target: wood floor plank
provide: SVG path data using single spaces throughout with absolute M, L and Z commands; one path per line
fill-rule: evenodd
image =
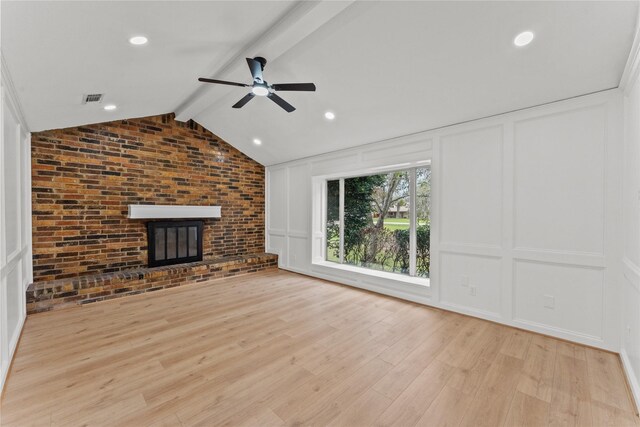
M 554 375 L 557 341 L 547 337 L 534 335 L 530 344 L 521 376 L 517 389 L 521 392 L 549 403 L 551 401 Z
M 320 396 L 325 396 L 335 392 L 336 388 L 343 387 L 344 382 L 366 366 L 378 356 L 387 346 L 379 345 L 373 351 L 369 349 L 363 351 L 355 348 L 354 352 L 330 365 L 323 371 L 317 375 L 310 381 L 297 389 L 292 389 L 290 392 L 278 397 L 271 405 L 274 412 L 286 421 L 294 418 L 308 407 L 316 405 Z
M 549 418 L 549 425 L 554 426 L 568 425 L 577 426 L 592 426 L 591 399 L 589 391 L 587 362 L 581 358 L 585 351 L 574 353 L 557 354 Z M 565 354 L 578 354 L 579 359 Z
M 232 426 L 243 423 L 249 413 L 249 418 L 256 415 L 251 414 L 251 409 L 266 407 L 272 394 L 284 394 L 289 390 L 294 389 L 307 382 L 312 376 L 309 372 L 297 367 L 284 371 L 280 366 L 267 376 L 251 376 L 241 384 L 232 382 L 220 391 L 213 403 L 205 399 L 201 400 L 201 404 L 186 406 L 178 409 L 177 414 L 185 425 L 201 425 Z
M 477 392 L 475 398 L 466 412 L 461 424 L 463 426 L 496 426 L 503 425 L 505 421 L 512 401 L 519 377 L 520 372 L 524 363 L 521 359 L 505 355 L 500 353 L 490 368 L 483 382 Z
M 421 343 L 425 333 L 421 328 L 415 328 L 415 327 L 408 330 L 411 331 L 401 339 L 396 342 L 387 350 L 381 354 L 380 358 L 394 365 L 396 365 L 415 349 Z M 421 320 L 426 324 L 434 325 L 435 326 L 445 321 L 443 315 L 437 312 L 430 312 L 431 316 Z
M 253 409 L 245 415 L 246 418 L 237 424 L 234 424 L 238 427 L 253 427 L 257 426 L 264 427 L 277 427 L 286 425 L 284 421 L 280 418 L 268 407 L 260 407 L 257 409 Z
M 624 383 L 625 379 L 621 370 L 619 357 L 615 355 L 590 348 L 585 348 L 589 378 L 589 390 L 592 399 L 597 401 L 617 408 L 630 413 L 634 411 L 633 406 L 629 400 L 627 390 L 619 387 L 619 384 Z
M 424 342 L 399 363 L 386 375 L 372 387 L 378 392 L 391 399 L 396 399 L 427 366 L 436 358 L 451 339 L 459 333 L 461 328 L 469 319 L 458 316 L 454 316 L 451 321 L 434 327 L 429 330 L 425 331 L 426 338 Z
M 549 413 L 549 403 L 521 392 L 516 392 L 512 400 L 511 405 L 504 424 L 505 427 L 517 426 L 528 427 L 535 427 L 547 425 Z
M 374 425 L 382 412 L 390 405 L 392 401 L 374 390 L 370 388 L 360 395 L 354 402 L 343 409 L 338 416 L 333 419 L 328 425 L 330 427 L 355 426 L 369 426 Z
M 476 344 L 482 337 L 484 331 L 488 328 L 489 324 L 485 322 L 467 322 L 437 357 L 438 360 L 454 367 L 462 367 L 463 361 L 468 360 L 468 353 L 469 349 L 476 349 L 480 348 Z
M 468 394 L 451 386 L 445 385 L 442 390 L 428 408 L 422 417 L 416 423 L 417 426 L 428 426 L 451 427 L 459 425 L 467 409 L 475 397 L 475 393 Z
M 447 384 L 449 386 L 465 393 L 474 395 L 484 380 L 495 359 L 509 337 L 512 330 L 495 324 L 488 324 L 482 333 L 476 340 L 474 346 L 459 349 L 465 356 L 461 358 L 454 359 L 455 368 Z
M 181 427 L 182 425 L 181 421 L 179 419 L 175 414 L 172 414 L 162 419 L 157 422 L 150 423 L 150 427 Z
M 518 329 L 511 330 L 508 338 L 503 345 L 500 351 L 503 354 L 520 359 L 524 359 L 528 352 L 530 343 L 532 339 L 532 334 Z
M 575 359 L 586 361 L 586 354 L 585 347 L 580 345 L 565 341 L 559 340 L 557 343 L 557 353 L 562 355 L 571 357 Z
M 640 419 L 632 412 L 620 410 L 619 408 L 613 407 L 597 401 L 594 401 L 591 406 L 594 426 L 609 427 L 636 427 L 640 426 Z
M 593 425 L 592 423 L 591 402 L 583 400 L 565 392 L 554 392 L 550 406 L 548 426 L 565 426 L 588 427 Z M 593 427 L 600 427 L 596 425 Z
M 409 426 L 415 425 L 421 418 L 431 404 L 437 397 L 445 385 L 452 372 L 453 368 L 437 360 L 433 360 L 423 372 L 418 375 L 415 379 L 393 402 L 383 413 L 376 422 L 376 426 L 390 426 L 394 425 Z
M 139 393 L 135 395 L 117 399 L 107 399 L 98 401 L 93 403 L 90 408 L 75 408 L 69 407 L 61 408 L 52 413 L 52 425 L 62 426 L 77 425 L 106 425 L 114 420 L 114 413 L 118 416 L 122 416 L 144 408 L 145 404 L 144 399 Z
M 382 376 L 393 366 L 377 357 L 358 370 L 352 375 L 330 389 L 328 393 L 318 396 L 314 400 L 304 407 L 297 411 L 292 415 L 283 419 L 290 425 L 311 425 L 324 426 L 340 415 L 341 411 L 346 408 L 356 400 L 365 392 Z
M 616 355 L 492 323 L 284 271 L 274 271 L 196 284 L 28 317 L 0 406 L 0 426 L 42 425 L 47 426 L 92 425 L 109 426 L 248 426 L 323 425 L 354 427 L 374 425 L 427 426 L 466 425 L 604 425 L 640 427 L 634 415 L 619 361 Z

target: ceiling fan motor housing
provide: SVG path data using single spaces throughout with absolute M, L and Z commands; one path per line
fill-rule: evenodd
M 261 65 L 263 71 L 266 65 L 267 61 L 264 57 L 256 56 L 258 57 L 254 57 L 253 59 L 259 62 Z

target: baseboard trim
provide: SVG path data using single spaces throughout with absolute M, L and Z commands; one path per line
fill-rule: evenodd
M 634 370 L 628 357 L 628 355 L 625 349 L 621 349 L 620 356 L 622 363 L 623 370 L 626 376 L 627 383 L 629 387 L 633 400 L 635 404 L 635 409 L 636 415 L 639 415 L 640 401 L 640 384 Z

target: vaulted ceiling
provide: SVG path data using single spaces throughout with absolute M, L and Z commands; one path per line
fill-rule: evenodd
M 628 1 L 484 2 L 387 1 L 377 2 L 324 1 L 318 2 L 266 1 L 14 2 L 2 1 L 1 48 L 31 130 L 36 131 L 175 111 L 179 120 L 194 119 L 247 154 L 266 165 L 332 151 L 598 91 L 617 87 L 633 40 L 638 4 Z M 263 75 L 270 82 L 316 82 L 316 93 L 279 93 L 298 109 L 288 114 L 266 98 L 256 98 L 240 110 L 230 107 L 248 91 L 244 88 L 208 85 L 196 81 L 201 76 L 250 83 L 251 79 L 244 57 L 263 56 L 269 61 Z M 101 105 L 81 104 L 83 93 L 105 93 L 105 102 L 117 104 L 116 111 L 104 111 Z M 532 44 L 518 49 L 513 43 L 514 36 L 524 30 L 535 32 Z M 146 46 L 131 46 L 126 40 L 139 33 L 150 38 Z M 327 111 L 335 112 L 336 120 L 328 121 L 322 116 Z M 255 137 L 264 142 L 259 147 L 252 142 Z

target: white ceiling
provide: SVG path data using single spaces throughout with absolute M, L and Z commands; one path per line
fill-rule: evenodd
M 171 112 L 199 86 L 197 78 L 204 72 L 226 62 L 243 46 L 265 31 L 292 6 L 292 2 L 283 1 L 271 2 L 202 2 L 40 1 L 3 1 L 1 15 L 2 51 L 29 125 L 33 131 Z M 88 93 L 106 93 L 103 104 L 115 103 L 119 108 L 107 114 L 99 105 L 81 105 L 82 95 Z M 133 46 L 128 43 L 130 36 L 144 34 L 150 39 L 147 46 Z
M 12 75 L 25 115 L 32 131 L 175 111 L 179 119 L 194 119 L 236 147 L 266 165 L 332 151 L 614 87 L 618 85 L 631 46 L 637 13 L 637 2 L 594 1 L 540 2 L 282 2 L 2 2 L 2 51 Z M 319 90 L 314 93 L 279 93 L 298 109 L 288 115 L 268 99 L 256 98 L 240 110 L 230 107 L 247 92 L 244 88 L 204 85 L 195 80 L 201 75 L 250 83 L 251 78 L 243 57 L 261 55 L 269 59 L 264 75 L 269 82 L 315 82 Z M 109 113 L 96 106 L 80 105 L 82 93 L 106 92 L 106 101 L 119 105 L 117 111 Z M 522 30 L 531 30 L 537 35 L 531 45 L 516 49 L 511 40 Z M 134 47 L 126 43 L 129 36 L 142 33 L 150 38 L 148 46 Z M 336 112 L 336 121 L 328 122 L 322 116 L 327 109 Z M 255 147 L 251 139 L 260 138 L 264 145 Z

